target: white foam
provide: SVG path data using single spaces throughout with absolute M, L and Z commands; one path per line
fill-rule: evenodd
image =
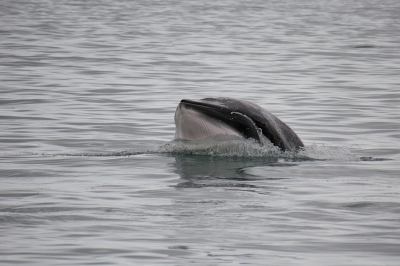
M 351 152 L 351 148 L 350 147 L 330 146 L 320 145 L 312 144 L 314 145 L 307 146 L 301 149 L 297 154 L 301 156 L 307 157 L 319 160 L 345 160 L 347 161 L 349 160 L 356 161 L 360 159 L 355 154 Z
M 220 135 L 204 138 L 206 139 L 188 141 L 182 140 L 174 140 L 167 143 L 158 149 L 158 153 L 175 153 L 197 155 L 236 157 L 252 157 L 275 156 L 280 153 L 279 149 L 277 147 L 270 145 L 262 145 L 258 142 L 252 139 L 244 139 L 236 136 Z
M 203 139 L 190 141 L 177 139 L 169 142 L 158 148 L 157 153 L 165 153 L 212 156 L 231 157 L 275 157 L 292 160 L 347 160 L 356 161 L 361 160 L 351 150 L 349 147 L 334 147 L 314 144 L 303 148 L 295 152 L 283 152 L 277 147 L 271 144 L 263 145 L 257 141 L 252 139 L 243 139 L 235 136 L 219 135 Z

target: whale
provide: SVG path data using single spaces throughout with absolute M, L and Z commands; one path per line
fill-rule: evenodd
M 246 139 L 254 139 L 263 145 L 272 144 L 278 147 L 283 151 L 296 151 L 305 146 L 303 142 L 293 130 L 288 125 L 272 114 L 258 105 L 248 101 L 239 99 L 220 97 L 218 98 L 206 98 L 198 100 L 182 99 L 178 105 L 174 117 L 176 129 L 175 135 L 175 139 L 189 140 L 198 140 L 220 135 L 234 136 Z

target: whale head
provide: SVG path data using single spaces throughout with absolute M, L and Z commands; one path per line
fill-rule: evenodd
M 242 100 L 230 98 L 207 98 L 199 100 L 182 99 L 176 110 L 175 117 L 175 121 L 176 129 L 175 138 L 179 139 L 190 140 L 202 139 L 213 136 L 220 135 L 226 135 L 235 136 L 243 138 L 251 138 L 263 143 L 267 140 L 284 151 L 294 151 L 304 146 L 304 144 L 292 129 L 279 119 L 256 104 Z

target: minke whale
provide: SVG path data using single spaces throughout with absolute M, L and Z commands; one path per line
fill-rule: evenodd
M 231 98 L 206 98 L 199 100 L 182 99 L 176 110 L 175 117 L 176 130 L 175 135 L 175 139 L 192 140 L 202 139 L 218 135 L 228 135 L 254 139 L 258 141 L 262 144 L 271 143 L 284 151 L 295 151 L 304 146 L 303 142 L 291 128 L 275 116 L 259 106 L 253 103 L 243 100 Z

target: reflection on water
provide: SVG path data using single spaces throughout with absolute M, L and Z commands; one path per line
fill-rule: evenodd
M 176 169 L 176 173 L 180 175 L 184 179 L 217 179 L 244 180 L 248 180 L 243 172 L 244 169 L 249 167 L 270 165 L 274 163 L 278 162 L 278 157 L 272 157 L 250 158 L 242 157 L 238 158 L 234 157 L 223 157 L 201 156 L 175 155 L 175 162 L 174 166 Z
M 250 174 L 247 170 L 256 167 L 262 167 L 266 166 L 273 167 L 289 167 L 296 166 L 295 161 L 300 161 L 299 159 L 293 160 L 283 159 L 275 156 L 265 157 L 231 157 L 184 155 L 172 155 L 175 159 L 175 163 L 173 164 L 174 170 L 183 180 L 176 185 L 177 188 L 198 188 L 210 186 L 212 187 L 237 188 L 258 188 L 258 184 L 254 181 L 278 180 L 285 177 L 272 177 L 266 170 L 263 176 L 255 175 Z M 259 187 L 266 188 L 265 184 Z

